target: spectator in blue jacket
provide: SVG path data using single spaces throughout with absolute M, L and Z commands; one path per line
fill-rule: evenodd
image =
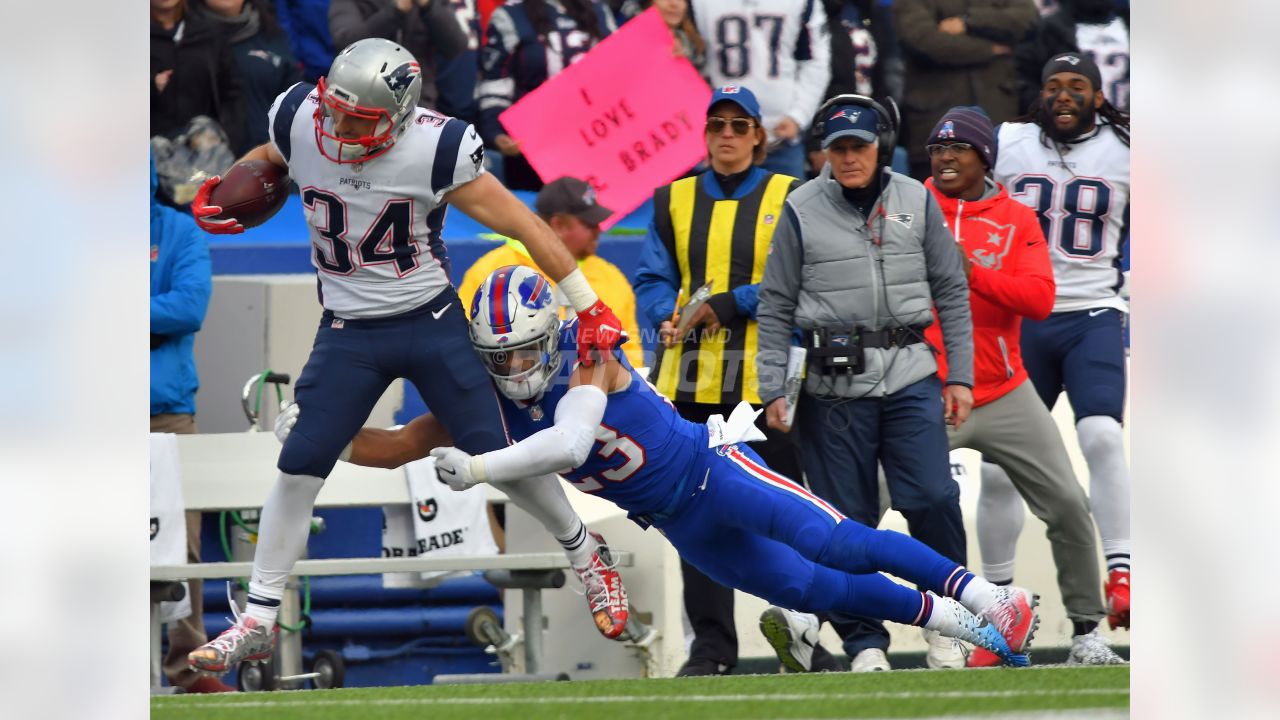
M 202 325 L 211 294 L 211 267 L 205 236 L 190 216 L 163 205 L 156 198 L 157 181 L 153 159 L 151 170 L 150 371 L 151 432 L 195 434 L 195 399 L 198 383 L 193 352 L 194 335 Z M 169 649 L 162 666 L 171 685 L 184 688 L 189 692 L 229 692 L 235 690 L 211 676 L 201 676 L 187 668 L 187 654 L 207 641 L 203 623 L 202 582 L 192 579 L 189 583 L 191 616 L 169 625 Z M 190 512 L 186 515 L 189 562 L 200 562 L 200 512 Z
M 330 0 L 276 0 L 277 18 L 288 36 L 292 53 L 303 65 L 304 80 L 313 83 L 328 72 L 336 53 L 328 22 Z

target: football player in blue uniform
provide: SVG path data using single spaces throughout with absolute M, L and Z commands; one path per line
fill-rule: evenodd
M 1034 611 L 1035 595 L 1021 588 L 995 586 L 908 536 L 870 528 L 849 519 L 793 481 L 770 470 L 741 440 L 760 437 L 750 405 L 740 405 L 728 419 L 715 415 L 705 426 L 687 421 L 618 352 L 590 368 L 570 361 L 576 346 L 574 319 L 560 325 L 546 278 L 528 268 L 508 266 L 491 273 L 473 299 L 470 326 L 471 339 L 502 394 L 500 405 L 516 444 L 477 455 L 450 445 L 447 428 L 427 414 L 396 431 L 363 429 L 352 442 L 351 462 L 391 468 L 431 453 L 441 478 L 457 490 L 482 482 L 511 482 L 558 473 L 578 488 L 616 503 L 641 525 L 657 527 L 685 559 L 717 581 L 763 598 L 776 605 L 806 612 L 840 611 L 933 629 L 995 652 L 1008 664 L 1027 665 L 1025 652 L 1038 621 Z M 922 593 L 887 579 L 882 570 L 929 589 Z M 795 653 L 809 646 L 795 641 Z
M 323 313 L 314 346 L 295 388 L 296 405 L 305 409 L 278 456 L 279 479 L 263 506 L 246 610 L 226 632 L 188 655 L 193 669 L 221 674 L 243 660 L 264 660 L 272 654 L 274 626 L 286 580 L 305 549 L 312 510 L 320 488 L 381 395 L 397 377 L 411 380 L 459 446 L 478 453 L 508 445 L 493 386 L 470 347 L 465 315 L 449 277 L 449 260 L 441 235 L 449 204 L 502 234 L 520 239 L 538 264 L 554 278 L 579 313 L 584 363 L 591 365 L 590 350 L 608 355 L 620 339 L 621 325 L 588 284 L 555 233 L 484 169 L 482 144 L 473 126 L 417 106 L 422 82 L 419 64 L 404 48 L 386 39 L 368 38 L 344 48 L 317 86 L 299 82 L 278 97 L 267 115 L 271 140 L 249 152 L 243 160 L 265 160 L 286 169 L 300 191 L 311 238 Z M 598 536 L 588 532 L 554 478 L 511 485 L 507 494 L 559 539 L 584 584 L 593 614 L 611 616 L 596 623 L 620 634 L 626 620 L 625 593 Z M 209 232 L 242 233 L 242 225 L 208 202 L 217 177 L 203 185 L 192 206 L 198 223 Z

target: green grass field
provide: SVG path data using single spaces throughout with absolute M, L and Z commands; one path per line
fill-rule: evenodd
M 1097 717 L 1096 709 L 1112 709 L 1128 715 L 1130 674 L 1128 667 L 1040 667 L 1016 670 L 899 671 L 873 674 L 754 675 L 705 678 L 594 681 L 524 684 L 391 687 L 222 695 L 154 697 L 151 701 L 152 720 L 199 718 L 203 720 L 243 719 L 356 720 L 480 718 L 487 720 L 589 717 L 617 720 L 690 717 L 699 720 L 765 718 L 923 717 L 1006 714 L 1012 718 L 1045 713 L 1059 718 L 1062 711 L 1083 710 L 1079 717 Z

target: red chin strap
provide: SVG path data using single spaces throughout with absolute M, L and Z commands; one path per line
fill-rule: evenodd
M 394 124 L 389 114 L 385 109 L 367 107 L 345 103 L 328 91 L 325 77 L 318 79 L 317 88 L 321 104 L 314 113 L 315 138 L 318 149 L 325 158 L 338 164 L 350 164 L 366 162 L 387 152 L 394 143 L 393 136 Z M 324 129 L 325 107 L 336 110 L 352 117 L 375 121 L 375 131 L 381 121 L 386 120 L 387 131 L 379 135 L 367 135 L 356 138 L 344 138 Z M 352 158 L 343 158 L 343 148 L 346 144 L 363 148 L 363 152 L 360 156 Z M 326 147 L 325 139 L 336 143 L 336 156 L 329 153 Z

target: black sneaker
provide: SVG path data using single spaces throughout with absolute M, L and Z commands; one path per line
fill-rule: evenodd
M 713 676 L 730 674 L 733 668 L 713 660 L 698 658 L 691 658 L 681 666 L 675 676 L 679 677 Z

